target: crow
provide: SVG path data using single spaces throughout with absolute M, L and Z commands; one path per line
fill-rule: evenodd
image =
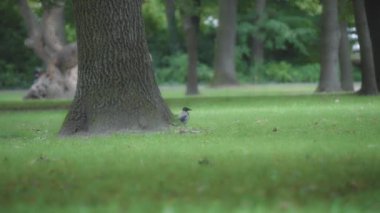
M 189 116 L 189 111 L 191 111 L 191 109 L 187 107 L 183 107 L 181 114 L 179 116 L 179 120 L 184 124 L 186 124 L 188 122 L 190 115 Z

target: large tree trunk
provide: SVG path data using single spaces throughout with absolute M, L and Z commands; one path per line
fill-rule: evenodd
M 355 21 L 359 39 L 361 60 L 362 82 L 361 88 L 359 93 L 365 95 L 374 95 L 378 93 L 376 82 L 375 69 L 372 49 L 372 45 L 368 27 L 366 14 L 365 11 L 364 0 L 353 0 L 354 7 Z
M 353 80 L 351 55 L 351 50 L 347 33 L 347 22 L 345 21 L 340 21 L 340 35 L 341 33 L 339 48 L 339 56 L 340 74 L 341 86 L 344 91 L 354 91 Z
M 178 36 L 176 19 L 175 14 L 175 0 L 165 0 L 165 5 L 167 22 L 168 26 L 169 43 L 169 47 L 172 54 L 175 54 L 178 50 L 179 47 L 178 42 Z
M 25 42 L 25 45 L 33 50 L 38 57 L 42 60 L 44 69 L 43 73 L 39 75 L 38 79 L 34 83 L 28 91 L 24 98 L 29 99 L 56 98 L 73 98 L 76 89 L 77 73 L 77 55 L 76 44 L 67 44 L 64 32 L 64 4 L 62 1 L 54 3 L 43 4 L 43 14 L 41 18 L 38 18 L 36 14 L 30 8 L 27 0 L 19 0 L 20 11 L 28 30 L 28 37 Z
M 198 85 L 197 75 L 198 53 L 198 36 L 200 20 L 198 12 L 193 14 L 184 14 L 184 26 L 186 45 L 187 50 L 188 54 L 187 80 L 186 89 L 186 95 L 194 95 L 199 94 Z M 198 11 L 200 4 L 200 0 L 193 0 L 193 5 L 194 11 Z
M 258 37 L 254 35 L 252 35 L 252 41 L 251 50 L 252 54 L 251 59 L 251 64 L 253 64 L 254 80 L 257 81 L 259 76 L 258 73 L 260 69 L 259 69 L 262 65 L 264 62 L 264 44 L 261 38 Z M 254 25 L 259 26 L 263 20 L 264 16 L 264 13 L 266 5 L 266 0 L 256 0 L 255 11 L 255 16 L 253 22 Z
M 238 82 L 236 78 L 235 63 L 235 42 L 236 36 L 237 14 L 237 0 L 219 0 L 219 26 L 217 30 L 216 40 L 216 44 L 214 62 L 214 74 L 213 85 L 217 86 L 230 85 L 236 85 Z
M 373 57 L 374 58 L 375 70 L 376 80 L 378 91 L 380 91 L 380 15 L 378 14 L 380 10 L 380 5 L 378 0 L 365 0 L 366 13 L 370 35 L 372 43 Z
M 323 0 L 321 1 L 323 9 L 322 14 L 321 49 L 321 69 L 319 85 L 318 84 L 317 92 L 332 92 L 340 90 L 340 84 L 338 74 L 338 62 L 339 40 L 339 32 L 338 13 L 338 9 L 337 0 Z
M 77 91 L 73 103 L 60 131 L 60 135 L 88 134 L 107 133 L 115 131 L 135 131 L 156 130 L 168 127 L 171 121 L 172 114 L 161 96 L 153 75 L 151 61 L 144 32 L 144 25 L 141 10 L 142 1 L 138 0 L 94 0 L 90 1 L 84 0 L 74 0 L 73 4 L 77 30 L 79 71 Z

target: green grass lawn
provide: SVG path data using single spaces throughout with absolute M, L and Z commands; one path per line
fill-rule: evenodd
M 22 92 L 0 92 L 0 212 L 203 212 L 380 212 L 380 97 L 363 97 L 345 94 L 333 95 L 312 95 L 313 87 L 307 85 L 283 86 L 240 87 L 225 89 L 211 89 L 204 86 L 199 97 L 183 97 L 183 87 L 162 87 L 162 92 L 173 112 L 177 114 L 184 104 L 193 109 L 186 132 L 176 127 L 164 132 L 137 134 L 118 133 L 106 136 L 59 138 L 57 134 L 66 113 L 68 101 L 21 102 Z

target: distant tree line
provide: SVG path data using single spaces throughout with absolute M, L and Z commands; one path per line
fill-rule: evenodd
M 355 0 L 324 0 L 268 1 L 264 0 L 248 1 L 226 0 L 213 1 L 195 0 L 184 1 L 166 0 L 149 0 L 144 2 L 142 9 L 145 26 L 145 32 L 153 62 L 153 70 L 159 83 L 187 83 L 187 94 L 195 94 L 199 92 L 197 87 L 198 83 L 207 83 L 214 86 L 235 85 L 239 83 L 292 82 L 318 82 L 317 92 L 352 91 L 354 81 L 362 81 L 361 94 L 377 94 L 379 83 L 379 60 L 373 60 L 379 57 L 379 48 L 376 10 L 377 6 L 374 0 L 359 1 Z M 63 93 L 72 86 L 72 81 L 76 79 L 71 73 L 75 66 L 67 53 L 72 52 L 75 58 L 75 26 L 72 15 L 72 1 L 58 0 L 4 0 L 0 5 L 0 13 L 2 24 L 1 32 L 0 88 L 28 87 L 32 84 L 34 71 L 39 68 L 49 74 L 38 84 L 48 84 L 53 76 L 60 81 L 51 87 L 56 89 L 50 93 L 45 91 L 43 95 L 32 93 L 31 96 L 46 96 Z M 352 42 L 347 36 L 347 28 L 356 27 L 360 45 L 360 62 L 352 66 L 353 54 L 351 50 Z M 40 87 L 34 85 L 34 91 L 41 91 Z M 25 43 L 30 49 L 23 47 Z

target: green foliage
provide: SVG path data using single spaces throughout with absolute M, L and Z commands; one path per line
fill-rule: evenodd
M 241 15 L 238 27 L 239 38 L 241 42 L 248 43 L 250 36 L 254 36 L 259 39 L 263 40 L 266 46 L 267 50 L 272 51 L 287 49 L 292 48 L 304 55 L 308 55 L 308 47 L 312 44 L 317 41 L 318 32 L 316 29 L 316 21 L 314 16 L 308 15 L 296 8 L 292 8 L 291 5 L 285 5 L 289 8 L 280 10 L 279 8 L 273 7 L 268 8 L 265 17 L 260 22 L 255 25 L 253 25 L 254 14 Z
M 165 57 L 163 61 L 165 65 L 161 68 L 157 69 L 156 76 L 158 83 L 186 83 L 187 70 L 188 62 L 188 58 L 187 54 L 177 54 L 177 55 Z M 212 77 L 212 70 L 206 65 L 202 63 L 198 63 L 197 69 L 198 79 L 199 82 L 209 82 Z
M 319 62 L 319 53 L 316 44 L 318 44 L 319 34 L 318 23 L 319 15 L 310 14 L 300 9 L 292 3 L 281 1 L 274 3 L 269 2 L 263 18 L 259 23 L 254 24 L 255 13 L 251 13 L 254 9 L 252 5 L 250 9 L 241 9 L 242 13 L 239 16 L 238 29 L 237 56 L 237 66 L 241 76 L 245 79 L 252 79 L 253 75 L 260 79 L 259 81 L 267 81 L 266 77 L 262 74 L 263 70 L 260 68 L 253 68 L 255 62 L 251 62 L 251 56 L 252 36 L 262 40 L 264 44 L 264 61 L 285 61 L 294 65 L 313 63 Z M 285 74 L 282 78 L 288 79 Z
M 16 71 L 15 65 L 13 64 L 9 64 L 4 61 L 0 60 L 0 71 L 1 69 L 0 76 L 0 88 L 7 88 L 14 87 L 15 85 L 19 86 L 21 82 L 19 76 L 15 75 Z
M 265 41 L 266 47 L 272 50 L 282 50 L 288 48 L 290 46 L 300 53 L 304 55 L 308 55 L 308 45 L 310 45 L 310 41 L 316 41 L 317 37 L 315 27 L 311 21 L 303 17 L 293 16 L 284 16 L 279 19 L 269 19 L 263 23 L 262 31 L 266 32 Z
M 0 89 L 6 89 L 25 88 L 29 87 L 31 83 L 34 79 L 34 69 L 31 68 L 33 67 L 24 67 L 25 65 L 29 65 L 34 66 L 36 63 L 36 61 L 30 61 L 20 65 L 8 62 L 0 59 Z
M 51 7 L 65 5 L 63 4 L 67 1 L 65 0 L 39 0 L 41 3 L 43 7 L 47 8 Z
M 301 66 L 294 66 L 284 61 L 278 62 L 272 62 L 265 65 L 263 69 L 264 73 L 264 80 L 268 81 L 281 82 L 317 82 L 319 78 L 320 69 L 320 65 L 317 63 L 313 64 L 309 64 Z
M 202 7 L 200 7 L 201 5 L 201 0 L 192 0 L 188 1 L 176 1 L 176 6 L 183 15 L 187 15 L 191 16 L 193 15 L 200 16 L 200 15 L 202 12 Z
M 265 73 L 266 77 L 269 81 L 282 82 L 291 82 L 292 78 L 293 78 L 292 73 L 292 65 L 286 62 L 282 61 L 281 62 L 271 63 L 267 64 L 265 67 Z
M 201 88 L 203 97 L 186 98 L 179 96 L 166 99 L 175 113 L 185 105 L 192 107 L 191 118 L 186 129 L 181 131 L 177 128 L 157 133 L 120 133 L 88 137 L 60 138 L 56 136 L 67 110 L 21 111 L 0 111 L 0 212 L 6 212 L 125 212 L 377 212 L 379 208 L 380 185 L 378 178 L 380 174 L 379 133 L 378 128 L 368 128 L 369 124 L 375 127 L 380 126 L 379 112 L 380 99 L 371 97 L 360 97 L 348 95 L 308 95 L 314 90 L 302 88 L 300 92 L 284 95 L 295 88 L 271 86 L 222 89 Z M 175 87 L 165 91 L 179 90 Z
M 320 0 L 294 0 L 290 2 L 294 4 L 302 10 L 306 12 L 311 15 L 317 15 L 321 14 L 322 10 L 322 7 L 320 3 Z
M 353 8 L 353 4 L 351 0 L 339 0 L 338 3 L 339 15 L 339 19 L 345 21 L 351 26 L 355 26 L 355 19 L 353 13 L 354 15 Z
M 8 88 L 6 87 L 17 85 L 17 78 L 13 73 L 15 72 L 15 68 L 13 64 L 8 64 L 4 61 L 0 60 L 0 68 L 1 72 L 0 73 L 0 77 L 1 81 L 0 82 L 0 88 Z
M 177 54 L 179 55 L 169 56 L 165 57 L 163 60 L 167 65 L 167 67 L 164 67 L 156 70 L 156 76 L 158 83 L 166 83 L 164 82 L 173 83 L 184 83 L 186 79 L 187 61 L 187 54 Z
M 75 27 L 71 24 L 65 24 L 65 32 L 66 38 L 69 43 L 76 42 L 77 38 L 76 37 L 76 31 Z
M 71 43 L 71 42 L 75 42 L 77 40 L 76 35 L 75 23 L 74 18 L 72 1 L 70 0 L 66 0 L 65 3 L 64 13 L 65 25 L 65 33 L 67 41 Z
M 160 68 L 164 62 L 161 59 L 167 55 L 170 53 L 170 47 L 168 38 L 167 23 L 165 13 L 165 8 L 162 1 L 158 0 L 151 0 L 147 1 L 143 4 L 142 14 L 143 13 L 145 28 L 145 35 L 148 43 L 149 49 L 151 54 L 154 59 L 159 59 L 161 60 L 154 60 L 153 62 L 155 68 Z
M 35 67 L 39 65 L 38 60 L 33 54 L 31 50 L 27 49 L 24 44 L 24 41 L 26 37 L 26 31 L 23 25 L 23 22 L 18 10 L 17 2 L 12 0 L 4 0 L 0 2 L 0 73 L 0 89 L 9 88 L 24 88 L 30 85 L 34 78 L 33 72 Z
M 148 26 L 153 27 L 153 26 L 157 29 L 161 30 L 167 28 L 167 25 L 165 13 L 165 7 L 162 0 L 149 0 L 148 2 L 143 4 L 142 12 L 145 20 L 146 25 L 148 21 Z
M 312 64 L 308 64 L 301 66 L 299 66 L 295 67 L 295 78 L 297 79 L 296 82 L 318 82 L 320 75 L 320 65 L 319 63 L 316 63 Z
M 319 23 L 320 5 L 318 0 L 303 0 L 287 1 L 278 0 L 267 2 L 267 7 L 263 20 L 256 25 L 252 24 L 255 16 L 255 1 L 239 1 L 238 18 L 238 29 L 236 55 L 236 69 L 240 82 L 266 82 L 270 81 L 283 82 L 308 82 L 318 80 L 316 72 L 319 55 Z M 171 57 L 170 42 L 168 36 L 164 0 L 144 0 L 143 9 L 146 36 L 159 83 L 184 83 L 186 79 L 186 66 L 187 62 L 186 55 L 182 54 L 185 50 L 182 18 L 179 12 L 190 14 L 199 14 L 201 19 L 198 40 L 199 59 L 198 74 L 201 82 L 207 82 L 211 79 L 214 50 L 214 41 L 216 33 L 216 27 L 203 23 L 209 16 L 218 17 L 218 6 L 217 1 L 201 1 L 201 8 L 195 8 L 192 1 L 176 1 L 176 14 L 179 46 L 178 50 L 179 54 Z M 20 87 L 25 88 L 33 82 L 33 70 L 41 64 L 34 54 L 23 45 L 26 34 L 15 0 L 2 0 L 0 4 L 0 55 L 2 71 L 0 81 L 0 88 L 11 88 Z M 74 42 L 76 38 L 75 28 L 72 11 L 72 1 L 56 0 L 28 0 L 32 8 L 41 17 L 43 10 L 43 5 L 52 5 L 58 3 L 65 2 L 65 30 L 68 42 Z M 250 61 L 252 40 L 252 35 L 263 40 L 265 45 L 265 59 L 269 64 L 253 68 L 255 64 Z M 352 12 L 351 3 L 347 0 L 340 0 L 341 10 L 344 16 L 349 18 Z M 355 76 L 359 76 L 356 71 Z

